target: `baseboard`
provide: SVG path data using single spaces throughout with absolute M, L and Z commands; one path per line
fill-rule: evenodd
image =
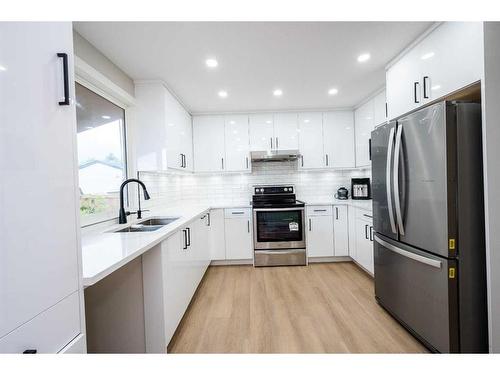
M 353 259 L 348 256 L 334 256 L 330 257 L 309 257 L 308 260 L 309 263 L 322 263 L 341 262 L 351 262 L 352 260 Z
M 253 259 L 245 259 L 241 260 L 212 260 L 210 264 L 212 266 L 216 266 L 235 265 L 253 265 Z

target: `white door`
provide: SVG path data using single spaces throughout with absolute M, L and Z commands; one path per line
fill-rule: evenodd
M 22 23 L 0 23 L 1 66 L 0 77 L 0 174 L 2 178 L 0 185 L 0 213 L 1 217 L 0 234 L 0 337 L 43 312 L 79 289 L 79 267 L 77 255 L 80 249 L 76 234 L 79 230 L 76 178 L 76 122 L 73 59 L 72 26 L 70 22 Z M 68 105 L 60 105 L 64 100 L 64 75 L 62 67 L 63 59 L 58 53 L 65 53 L 68 59 L 67 88 Z M 77 303 L 72 310 L 65 311 L 65 318 L 72 319 L 72 314 L 80 315 Z
M 308 216 L 307 221 L 308 229 L 306 237 L 307 243 L 307 249 L 308 257 L 319 257 L 334 256 L 334 248 L 333 219 L 331 215 L 317 216 Z
M 354 116 L 353 111 L 335 111 L 333 112 L 325 112 L 323 115 L 323 138 L 325 158 L 325 166 L 331 168 L 351 168 L 355 167 Z
M 274 143 L 275 149 L 282 150 L 298 150 L 298 117 L 297 113 L 279 113 L 274 115 Z
M 298 115 L 299 127 L 299 151 L 301 155 L 301 160 L 299 160 L 299 166 L 304 169 L 321 168 L 325 166 L 324 162 L 323 145 L 323 136 L 322 113 L 314 112 L 309 113 L 301 113 Z
M 371 165 L 370 158 L 370 150 L 369 152 L 370 144 L 371 132 L 374 128 L 374 105 L 373 100 L 371 100 L 355 110 L 355 130 L 356 152 L 356 167 L 363 167 Z
M 195 172 L 216 172 L 223 171 L 225 159 L 224 151 L 225 147 L 224 136 L 224 116 L 194 116 L 193 121 L 194 163 Z
M 386 122 L 387 121 L 386 112 L 386 92 L 384 89 L 383 91 L 376 95 L 373 100 L 374 104 L 374 125 L 377 126 L 382 124 Z
M 344 205 L 333 206 L 334 240 L 335 256 L 349 256 L 349 236 L 348 213 L 348 207 Z
M 244 218 L 225 218 L 225 237 L 226 259 L 228 260 L 232 260 L 253 259 L 253 246 L 251 231 L 251 222 L 249 216 Z
M 225 118 L 225 148 L 226 152 L 225 169 L 227 171 L 246 171 L 250 170 L 250 157 L 249 153 L 250 143 L 249 136 L 248 115 L 227 115 Z
M 210 211 L 209 216 L 209 224 L 210 222 L 209 231 L 209 237 L 211 256 L 211 260 L 226 260 L 225 247 L 225 232 L 224 209 L 215 209 Z
M 249 116 L 249 125 L 250 143 L 250 147 L 251 151 L 264 151 L 274 149 L 275 145 L 273 137 L 274 137 L 274 118 L 273 114 L 255 114 Z

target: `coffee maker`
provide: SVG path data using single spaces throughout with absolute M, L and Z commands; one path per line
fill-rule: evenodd
M 351 181 L 351 197 L 354 201 L 356 199 L 359 200 L 367 200 L 371 199 L 370 178 L 352 178 Z

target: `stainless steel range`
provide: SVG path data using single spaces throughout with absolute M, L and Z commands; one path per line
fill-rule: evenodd
M 254 235 L 254 266 L 262 266 L 307 265 L 305 232 L 304 203 L 296 199 L 294 186 L 289 185 L 263 185 L 254 187 L 254 194 L 252 199 Z

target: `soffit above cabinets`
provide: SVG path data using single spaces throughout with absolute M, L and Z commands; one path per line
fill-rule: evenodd
M 353 107 L 370 94 L 383 86 L 385 82 L 385 65 L 430 26 L 432 22 L 75 22 L 74 29 L 135 80 L 162 79 L 192 113 L 276 110 L 301 110 L 308 109 Z M 215 69 L 206 68 L 205 59 L 215 57 L 219 63 Z M 372 58 L 364 63 L 358 63 L 357 56 L 368 51 Z M 273 91 L 279 88 L 284 92 L 280 97 L 273 96 Z M 330 88 L 338 88 L 338 95 L 327 95 Z M 217 94 L 222 90 L 229 94 L 224 99 Z

